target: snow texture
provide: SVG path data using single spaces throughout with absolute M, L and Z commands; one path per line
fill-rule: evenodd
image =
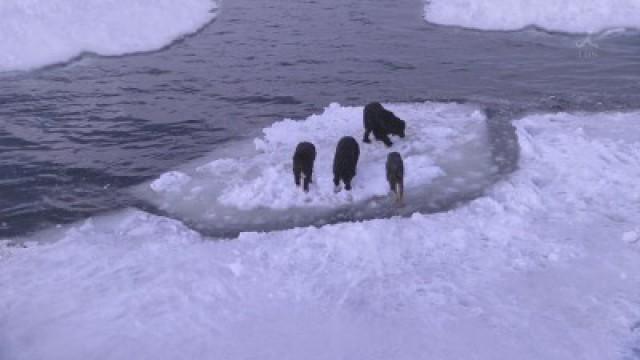
M 44 237 L 50 241 L 21 247 L 0 246 L 0 359 L 182 359 L 189 358 L 248 359 L 602 359 L 631 358 L 640 340 L 640 245 L 619 240 L 638 230 L 640 203 L 640 113 L 566 114 L 533 115 L 515 122 L 522 156 L 519 170 L 490 189 L 485 196 L 446 213 L 294 229 L 269 233 L 244 233 L 230 242 L 205 238 L 176 221 L 132 209 L 91 219 Z

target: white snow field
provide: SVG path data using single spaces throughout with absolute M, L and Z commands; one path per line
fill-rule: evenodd
M 405 183 L 407 198 L 407 208 L 411 209 L 427 199 L 435 201 L 437 196 L 427 197 L 426 192 L 437 192 L 439 198 L 481 188 L 487 183 L 489 175 L 497 169 L 491 167 L 484 113 L 475 105 L 447 104 L 426 102 L 410 104 L 385 104 L 400 118 L 407 120 L 407 137 L 403 139 L 392 136 L 393 147 L 388 149 L 380 142 L 366 144 L 362 142 L 363 130 L 362 107 L 347 107 L 332 103 L 321 113 L 300 121 L 288 119 L 278 122 L 263 130 L 264 135 L 242 149 L 225 149 L 226 154 L 214 153 L 209 158 L 164 174 L 157 179 L 136 189 L 136 195 L 174 217 L 188 219 L 192 223 L 215 225 L 219 228 L 252 226 L 308 219 L 307 225 L 339 209 L 356 209 L 363 213 L 390 206 L 389 188 L 385 175 L 385 161 L 389 151 L 399 151 L 403 156 L 406 168 Z M 341 136 L 353 136 L 360 144 L 360 157 L 352 191 L 334 192 L 332 165 L 336 145 Z M 314 179 L 308 194 L 295 187 L 292 172 L 292 158 L 296 145 L 302 141 L 310 141 L 315 144 L 317 153 L 314 169 Z
M 43 66 L 67 61 L 85 52 L 103 55 L 122 55 L 128 53 L 155 50 L 167 45 L 181 36 L 194 32 L 213 18 L 216 5 L 212 0 L 12 0 L 1 0 L 0 6 L 0 72 L 27 70 Z
M 634 0 L 567 0 L 563 1 L 553 0 L 426 0 L 425 11 L 426 20 L 433 23 L 445 25 L 450 25 L 487 30 L 517 30 L 529 26 L 535 26 L 556 32 L 583 33 L 599 32 L 615 28 L 640 28 L 640 1 Z
M 47 242 L 20 247 L 0 246 L 0 359 L 390 359 L 632 359 L 640 341 L 640 113 L 558 114 L 529 116 L 515 122 L 522 150 L 520 168 L 481 197 L 451 211 L 436 214 L 294 229 L 268 233 L 242 233 L 236 240 L 218 241 L 205 238 L 176 221 L 135 210 L 114 213 L 40 235 Z

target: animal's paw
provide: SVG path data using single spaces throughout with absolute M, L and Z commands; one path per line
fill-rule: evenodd
M 339 186 L 335 186 L 334 189 L 334 193 L 339 193 L 341 190 L 341 186 L 337 185 Z

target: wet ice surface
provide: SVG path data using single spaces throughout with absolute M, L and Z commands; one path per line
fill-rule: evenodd
M 498 171 L 492 160 L 487 136 L 486 117 L 479 107 L 471 105 L 434 103 L 388 104 L 388 108 L 407 121 L 407 136 L 403 139 L 393 136 L 394 146 L 387 149 L 381 142 L 363 143 L 362 107 L 348 107 L 332 104 L 321 113 L 300 121 L 283 120 L 263 130 L 264 136 L 255 139 L 253 145 L 243 150 L 225 149 L 233 155 L 226 156 L 217 152 L 212 154 L 213 161 L 200 160 L 196 163 L 178 170 L 169 171 L 151 182 L 136 188 L 135 193 L 164 214 L 183 220 L 191 226 L 212 235 L 234 235 L 241 231 L 281 229 L 295 227 L 411 214 L 416 211 L 440 211 L 479 195 L 486 186 L 493 182 Z M 334 193 L 332 163 L 337 141 L 346 134 L 359 140 L 361 154 L 352 191 Z M 300 141 L 311 141 L 316 145 L 317 157 L 315 162 L 314 181 L 308 194 L 295 187 L 292 174 L 292 158 L 295 147 Z M 385 174 L 386 155 L 391 151 L 401 152 L 405 163 L 405 207 L 397 207 L 390 196 Z
M 42 235 L 47 243 L 20 248 L 0 246 L 0 286 L 7 295 L 0 298 L 0 359 L 120 359 L 134 356 L 141 359 L 214 358 L 311 359 L 359 358 L 364 359 L 468 358 L 470 353 L 477 359 L 631 359 L 640 336 L 637 325 L 640 318 L 640 244 L 631 238 L 640 231 L 640 193 L 637 180 L 640 176 L 639 113 L 558 114 L 532 115 L 515 122 L 522 151 L 520 168 L 490 188 L 485 195 L 450 211 L 428 215 L 415 214 L 409 218 L 380 219 L 266 233 L 244 232 L 234 241 L 211 241 L 175 220 L 135 210 L 117 212 Z

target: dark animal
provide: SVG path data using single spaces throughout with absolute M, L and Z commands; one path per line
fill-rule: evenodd
M 294 179 L 296 186 L 300 186 L 301 182 L 301 178 L 303 178 L 303 188 L 305 192 L 308 192 L 310 183 L 312 183 L 312 176 L 314 163 L 316 156 L 316 150 L 314 145 L 309 142 L 302 142 L 297 145 L 293 158 L 293 169 Z
M 346 190 L 351 190 L 351 181 L 356 175 L 356 170 L 360 152 L 358 143 L 352 136 L 346 136 L 341 138 L 337 145 L 333 165 L 333 170 L 334 176 L 333 181 L 336 188 L 336 193 L 339 189 L 340 181 L 344 182 Z
M 404 169 L 403 160 L 401 156 L 398 152 L 393 152 L 388 154 L 386 164 L 386 176 L 391 190 L 396 196 L 396 202 L 401 204 L 403 200 L 404 184 Z
M 386 146 L 389 147 L 393 145 L 389 138 L 390 134 L 404 138 L 406 123 L 391 112 L 387 110 L 378 102 L 373 102 L 365 105 L 363 112 L 363 119 L 365 131 L 363 139 L 364 143 L 370 143 L 369 136 L 372 131 L 376 140 L 383 141 Z

